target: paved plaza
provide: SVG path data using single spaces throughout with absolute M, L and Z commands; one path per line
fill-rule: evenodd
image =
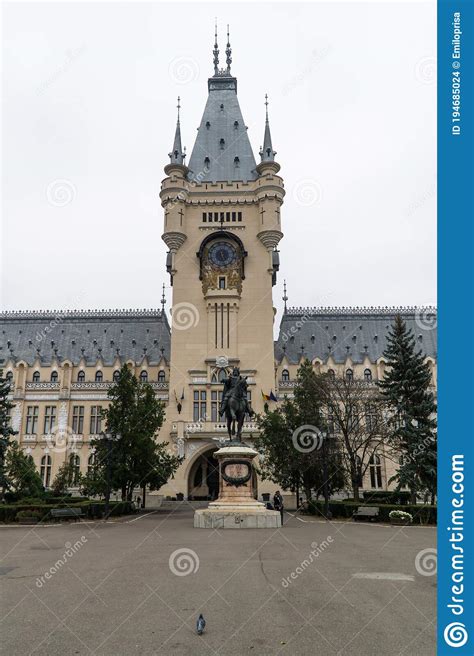
M 137 654 L 230 655 L 255 654 L 262 655 L 433 656 L 435 652 L 435 607 L 436 577 L 422 570 L 423 553 L 429 554 L 435 546 L 435 528 L 427 527 L 398 528 L 379 525 L 328 522 L 286 515 L 284 528 L 273 530 L 201 530 L 192 528 L 193 510 L 188 505 L 174 511 L 162 510 L 105 523 L 72 523 L 38 527 L 1 526 L 2 561 L 0 565 L 2 588 L 2 652 L 11 656 L 28 654 L 69 656 L 74 654 L 123 655 Z M 203 613 L 207 623 L 203 637 L 195 634 L 197 614 Z

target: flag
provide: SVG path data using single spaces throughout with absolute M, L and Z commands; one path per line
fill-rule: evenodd
M 269 399 L 275 402 L 278 402 L 278 398 L 276 396 L 271 389 L 270 395 Z
M 184 393 L 184 389 L 183 387 L 181 398 L 180 400 L 184 400 L 185 396 Z
M 271 398 L 269 395 L 264 394 L 263 390 L 261 390 L 262 397 L 264 401 L 268 401 L 272 399 Z

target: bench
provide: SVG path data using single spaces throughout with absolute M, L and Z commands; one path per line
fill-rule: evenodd
M 354 512 L 353 516 L 353 520 L 356 521 L 360 518 L 367 519 L 370 521 L 374 521 L 378 518 L 379 512 L 379 507 L 367 507 L 361 506 Z
M 50 512 L 51 517 L 54 519 L 63 519 L 74 518 L 75 520 L 79 519 L 86 514 L 79 508 L 61 508 L 59 509 L 52 509 Z

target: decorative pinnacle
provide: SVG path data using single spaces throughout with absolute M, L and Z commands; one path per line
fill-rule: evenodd
M 230 40 L 229 25 L 227 25 L 227 40 L 226 55 L 227 73 L 229 73 L 230 75 L 232 59 L 231 54 L 232 56 L 232 50 L 230 44 Z
M 282 299 L 284 302 L 284 309 L 285 315 L 287 312 L 287 304 L 288 298 L 287 293 L 286 280 L 284 280 L 284 294 L 282 298 Z
M 266 122 L 268 123 L 269 120 L 268 115 L 268 103 L 269 105 L 268 98 L 268 94 L 265 94 L 265 98 L 266 114 Z
M 166 303 L 165 292 L 165 285 L 163 282 L 162 291 L 162 297 L 161 299 L 162 311 L 164 314 L 164 307 Z
M 217 17 L 215 20 L 215 40 L 213 52 L 213 56 L 214 72 L 216 76 L 218 74 L 219 56 L 219 52 L 217 40 Z
M 177 121 L 179 125 L 180 119 L 180 107 L 181 109 L 180 100 L 180 96 L 178 96 L 177 101 L 178 101 L 177 108 L 178 112 L 177 113 Z

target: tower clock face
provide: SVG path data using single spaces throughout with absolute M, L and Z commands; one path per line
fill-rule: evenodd
M 210 247 L 209 252 L 209 261 L 215 266 L 221 268 L 227 267 L 237 260 L 237 251 L 232 245 L 227 242 L 217 242 Z

